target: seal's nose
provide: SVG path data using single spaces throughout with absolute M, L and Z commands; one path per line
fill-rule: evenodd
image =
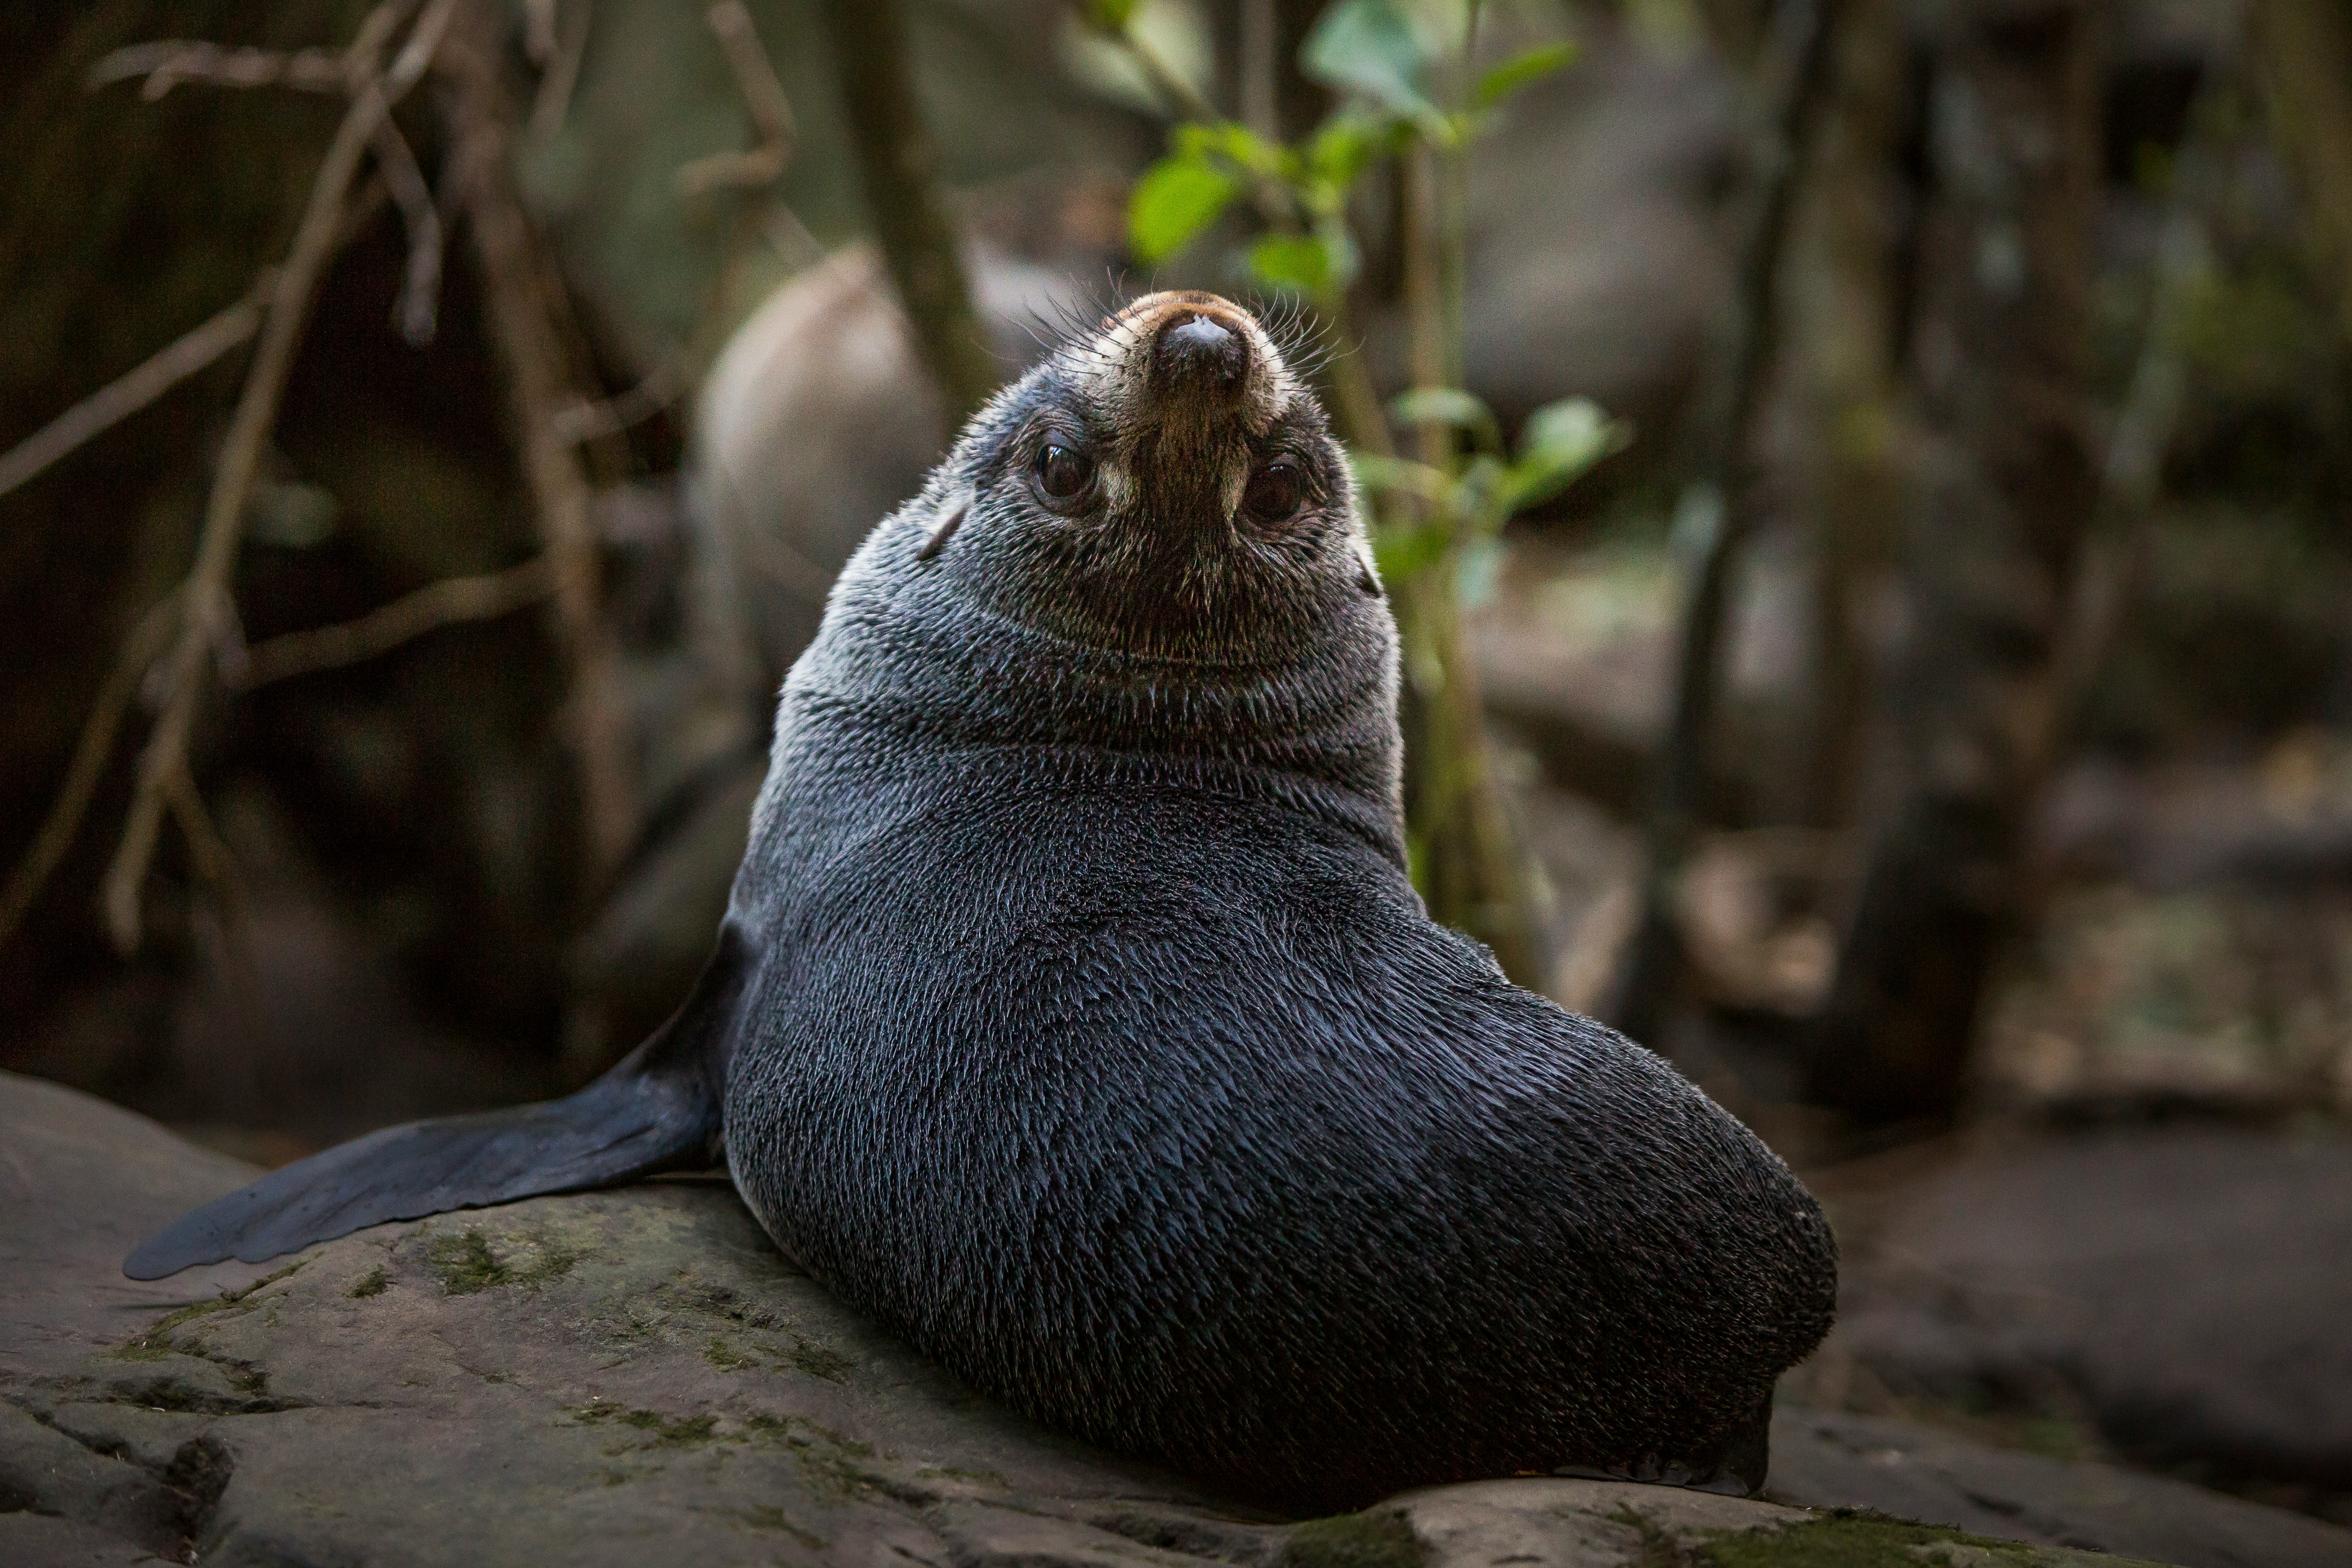
M 1201 388 L 1230 393 L 1238 389 L 1248 367 L 1249 348 L 1243 336 L 1207 316 L 1189 313 L 1171 320 L 1159 333 L 1154 353 L 1159 369 L 1169 384 L 1181 389 Z

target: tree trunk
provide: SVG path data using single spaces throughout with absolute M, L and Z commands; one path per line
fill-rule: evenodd
M 2089 0 L 1980 0 L 1957 8 L 1933 47 L 1931 195 L 1922 243 L 1912 371 L 1924 430 L 1920 491 L 1906 550 L 1911 637 L 1892 699 L 1904 769 L 1896 808 L 1874 847 L 1811 1063 L 1813 1095 L 1868 1122 L 1949 1118 L 1959 1107 L 1980 1000 L 2000 944 L 2016 920 L 2022 837 L 2053 734 L 2053 658 L 2098 489 L 2084 422 L 2083 371 L 2091 228 L 2097 197 L 2098 111 L 2095 8 Z
M 938 381 L 946 400 L 951 431 L 958 431 L 1002 380 L 982 341 L 940 181 L 940 157 L 921 116 L 912 86 L 907 32 L 897 0 L 829 0 L 824 7 L 843 101 L 869 212 L 922 359 Z
M 1899 339 L 1894 215 L 1900 207 L 1895 143 L 1901 114 L 1905 41 L 1895 0 L 1845 0 L 1823 123 L 1799 201 L 1789 293 L 1791 387 L 1801 439 L 1799 473 L 1790 476 L 1807 515 L 1812 573 L 1811 745 L 1801 799 L 1809 826 L 1842 828 L 1853 818 L 1867 729 L 1868 673 L 1857 604 L 1870 574 L 1885 567 L 1894 546 L 1889 519 L 1897 514 L 1906 413 L 1899 402 L 1895 358 Z
M 2323 260 L 2341 283 L 2336 304 L 2341 330 L 2352 340 L 2352 18 L 2341 0 L 2259 0 L 2255 29 L 2280 142 L 2302 175 Z
M 1759 511 L 1754 447 L 1768 379 L 1779 357 L 1782 274 L 1798 183 L 1821 112 L 1843 0 L 1781 0 L 1773 16 L 1777 44 L 1758 68 L 1766 116 L 1760 124 L 1733 322 L 1697 419 L 1691 475 L 1676 521 L 1677 542 L 1687 545 L 1674 707 L 1655 769 L 1646 819 L 1642 920 L 1609 1012 L 1612 1023 L 1638 1040 L 1654 1038 L 1683 988 L 1684 952 L 1676 910 L 1683 864 L 1696 836 L 1728 640 L 1733 572 Z

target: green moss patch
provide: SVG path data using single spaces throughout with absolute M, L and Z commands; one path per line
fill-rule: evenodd
M 2155 1568 L 2129 1560 L 1987 1538 L 1947 1528 L 1920 1524 L 1863 1510 L 1843 1510 L 1778 1529 L 1706 1532 L 1705 1539 L 1678 1543 L 1647 1519 L 1630 1510 L 1617 1517 L 1640 1528 L 1643 1537 L 1643 1568 L 2050 1568 L 2095 1561 L 2108 1568 Z
M 252 1310 L 256 1304 L 249 1300 L 268 1285 L 282 1281 L 305 1266 L 309 1259 L 300 1259 L 238 1289 L 221 1292 L 217 1297 L 173 1310 L 142 1333 L 105 1354 L 112 1359 L 134 1362 L 156 1361 L 173 1353 L 201 1353 L 173 1342 L 173 1331 L 190 1322 L 220 1312 L 234 1310 L 241 1313 Z
M 734 1371 L 754 1369 L 764 1364 L 759 1358 L 730 1346 L 723 1339 L 714 1337 L 709 1342 L 704 1354 L 706 1362 L 722 1370 Z
M 854 1364 L 846 1358 L 830 1350 L 805 1340 L 797 1340 L 787 1358 L 793 1366 L 804 1373 L 829 1381 L 840 1382 Z
M 358 1300 L 369 1299 L 383 1294 L 387 1288 L 389 1278 L 385 1268 L 380 1265 L 372 1269 L 348 1289 L 346 1293 L 349 1298 Z
M 781 1363 L 772 1363 L 755 1350 L 748 1350 L 714 1336 L 705 1348 L 704 1360 L 725 1371 L 760 1370 L 773 1365 L 785 1365 L 804 1373 L 833 1382 L 840 1382 L 852 1364 L 847 1358 L 805 1340 L 796 1340 L 790 1350 L 781 1352 Z
M 712 1414 L 672 1417 L 649 1409 L 626 1409 L 614 1405 L 595 1405 L 575 1411 L 575 1418 L 584 1424 L 616 1423 L 648 1434 L 650 1441 L 638 1446 L 691 1449 L 727 1439 L 716 1431 L 718 1417 Z
M 579 1254 L 539 1238 L 524 1238 L 539 1255 L 530 1262 L 517 1263 L 499 1257 L 480 1230 L 470 1228 L 458 1235 L 434 1235 L 427 1245 L 427 1263 L 443 1283 L 445 1295 L 466 1295 L 513 1284 L 533 1289 L 567 1273 L 579 1260 Z
M 1392 1511 L 1365 1512 L 1310 1521 L 1294 1527 L 1286 1540 L 1280 1561 L 1284 1568 L 1421 1568 L 1427 1557 L 1427 1548 L 1403 1514 Z

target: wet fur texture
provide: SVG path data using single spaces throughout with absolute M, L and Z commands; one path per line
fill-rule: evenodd
M 383 1134 L 290 1167 L 178 1223 L 132 1257 L 142 1278 L 231 1253 L 256 1258 L 377 1220 L 604 1181 L 706 1158 L 722 1102 L 724 1160 L 744 1198 L 787 1253 L 970 1383 L 1053 1426 L 1287 1509 L 1352 1509 L 1404 1486 L 1572 1466 L 1658 1479 L 1760 1483 L 1760 1423 L 1775 1378 L 1822 1337 L 1835 1295 L 1834 1246 L 1814 1201 L 1754 1135 L 1649 1052 L 1507 982 L 1482 947 L 1429 921 L 1403 870 L 1395 627 L 1374 577 L 1344 461 L 1312 397 L 1257 322 L 1214 297 L 1154 295 L 1070 342 L 982 410 L 919 499 L 877 528 L 835 587 L 819 636 L 785 681 L 771 766 L 717 959 L 680 1017 L 604 1082 L 555 1105 Z M 1224 382 L 1167 362 L 1160 331 L 1199 316 L 1243 336 L 1247 371 Z M 1250 473 L 1280 458 L 1299 470 L 1302 507 L 1271 522 L 1240 504 Z M 1042 445 L 1092 453 L 1095 486 L 1058 503 L 1031 480 Z M 533 1140 L 570 1151 L 536 1189 L 521 1177 Z

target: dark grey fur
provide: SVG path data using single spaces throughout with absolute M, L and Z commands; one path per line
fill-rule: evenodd
M 1348 1508 L 1407 1485 L 1573 1466 L 1663 1479 L 1761 1483 L 1759 1421 L 1775 1378 L 1826 1331 L 1834 1296 L 1833 1243 L 1814 1201 L 1758 1139 L 1647 1051 L 1506 981 L 1483 948 L 1429 921 L 1406 877 L 1399 817 L 1396 632 L 1370 579 L 1343 457 L 1268 343 L 1221 300 L 1157 295 L 1122 313 L 1130 337 L 1072 343 L 985 408 L 917 500 L 877 529 L 835 588 L 821 634 L 785 682 L 772 762 L 718 957 L 682 1016 L 612 1078 L 554 1107 L 388 1132 L 279 1173 L 150 1241 L 126 1268 L 143 1277 L 232 1253 L 257 1258 L 375 1220 L 627 1176 L 708 1154 L 723 1078 L 723 1158 L 745 1200 L 787 1253 L 966 1380 L 1054 1426 L 1292 1508 Z M 1031 482 L 1038 445 L 1058 437 L 1100 457 L 1108 499 L 1057 511 Z M 1306 507 L 1278 527 L 1234 512 L 1240 478 L 1280 452 L 1305 476 Z M 1246 368 L 1162 364 L 1158 331 L 1202 313 L 1234 323 Z M 530 1144 L 574 1151 L 530 1184 Z

